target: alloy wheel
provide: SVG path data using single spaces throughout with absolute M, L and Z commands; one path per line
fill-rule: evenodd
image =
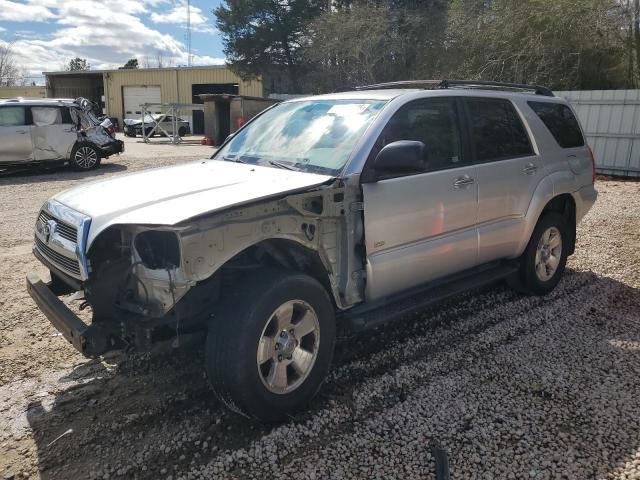
M 260 377 L 264 385 L 270 392 L 278 394 L 288 394 L 300 386 L 311 372 L 317 358 L 320 339 L 320 328 L 317 314 L 309 304 L 301 300 L 292 300 L 286 302 L 276 309 L 267 321 L 259 341 L 257 351 L 257 366 Z
M 81 146 L 76 152 L 74 158 L 75 162 L 77 166 L 83 169 L 90 169 L 96 165 L 98 160 L 98 156 L 96 152 L 93 148 L 86 146 Z
M 552 226 L 545 230 L 540 239 L 537 246 L 535 258 L 535 268 L 536 274 L 539 280 L 545 282 L 551 279 L 557 270 L 561 260 L 562 254 L 562 237 L 558 228 Z

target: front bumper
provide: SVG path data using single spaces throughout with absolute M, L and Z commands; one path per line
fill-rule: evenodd
M 101 152 L 102 156 L 107 157 L 111 155 L 116 154 L 123 153 L 125 149 L 123 140 L 114 140 L 114 141 L 104 146 L 100 147 Z
M 93 358 L 109 350 L 108 336 L 98 325 L 87 325 L 70 310 L 51 290 L 48 284 L 42 281 L 37 274 L 29 273 L 27 277 L 27 290 L 39 308 L 56 329 L 80 352 L 86 357 Z

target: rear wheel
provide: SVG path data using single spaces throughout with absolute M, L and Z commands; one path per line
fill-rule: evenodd
M 335 341 L 335 325 L 333 305 L 324 287 L 314 279 L 304 274 L 276 271 L 267 271 L 248 282 L 242 289 L 242 295 L 229 300 L 227 306 L 210 325 L 206 348 L 206 367 L 209 379 L 217 397 L 231 409 L 246 416 L 264 421 L 277 421 L 304 407 L 317 392 L 329 369 Z
M 517 277 L 512 279 L 510 283 L 514 288 L 527 294 L 544 295 L 552 291 L 559 282 L 566 265 L 569 240 L 566 219 L 558 212 L 548 212 L 541 217 L 536 226 L 526 249 L 521 258 L 521 264 Z
M 178 135 L 181 137 L 183 137 L 185 136 L 187 131 L 186 128 L 187 127 L 182 126 L 184 127 L 179 127 L 178 131 Z
M 85 171 L 97 168 L 100 164 L 101 158 L 100 153 L 95 146 L 87 143 L 82 143 L 75 146 L 71 154 L 70 165 L 75 169 L 81 171 Z

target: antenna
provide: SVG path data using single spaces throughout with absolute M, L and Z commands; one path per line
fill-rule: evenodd
M 187 8 L 187 24 L 186 28 L 187 30 L 186 35 L 187 39 L 188 59 L 188 66 L 190 67 L 192 62 L 191 45 L 191 27 L 190 4 L 190 0 L 187 0 L 186 4 Z

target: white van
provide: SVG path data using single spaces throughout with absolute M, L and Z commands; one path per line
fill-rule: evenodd
M 30 163 L 67 162 L 76 170 L 89 170 L 99 166 L 101 159 L 124 151 L 124 142 L 115 139 L 115 132 L 109 120 L 100 121 L 92 112 L 92 103 L 85 99 L 17 99 L 0 100 L 0 167 L 21 166 Z

